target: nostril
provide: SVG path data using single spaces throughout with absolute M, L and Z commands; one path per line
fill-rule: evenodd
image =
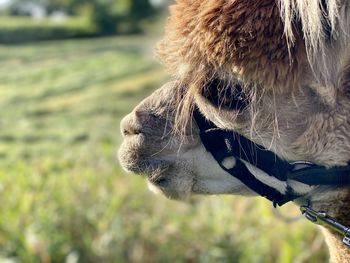
M 140 134 L 141 132 L 139 130 L 133 129 L 123 129 L 122 132 L 123 136 L 127 136 Z
M 123 127 L 122 132 L 123 136 L 126 136 L 131 135 L 131 132 L 128 130 L 124 128 Z
M 128 136 L 140 134 L 141 132 L 139 128 L 135 123 L 134 120 L 133 116 L 130 114 L 123 118 L 120 125 L 122 135 L 124 136 Z
M 135 117 L 137 118 L 141 118 L 142 116 L 142 111 L 136 108 L 134 111 Z

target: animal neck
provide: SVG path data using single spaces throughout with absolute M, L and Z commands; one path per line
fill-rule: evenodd
M 336 219 L 340 223 L 346 226 L 350 226 L 350 187 L 341 187 L 343 188 L 329 189 L 321 188 L 317 190 L 312 195 L 310 199 L 312 208 L 317 211 L 324 211 L 330 216 Z M 335 263 L 350 263 L 350 249 L 344 245 L 342 241 L 343 237 L 337 233 L 328 229 L 321 227 L 329 250 L 330 256 L 330 262 Z

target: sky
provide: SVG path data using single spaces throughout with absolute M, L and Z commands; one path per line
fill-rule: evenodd
M 9 0 L 0 0 L 0 7 L 5 5 L 11 1 Z

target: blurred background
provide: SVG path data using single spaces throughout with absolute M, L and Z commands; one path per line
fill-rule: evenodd
M 64 262 L 68 263 L 83 262 L 261 262 L 325 262 L 327 258 L 322 237 L 315 227 L 304 220 L 292 222 L 275 215 L 270 203 L 260 198 L 242 198 L 230 196 L 195 197 L 186 203 L 171 201 L 148 191 L 145 180 L 139 176 L 125 174 L 117 163 L 116 152 L 121 140 L 118 123 L 140 100 L 162 85 L 169 78 L 153 57 L 152 47 L 162 34 L 169 0 L 0 0 L 0 200 L 0 262 Z M 298 209 L 291 204 L 280 210 L 283 215 L 292 216 L 299 215 Z

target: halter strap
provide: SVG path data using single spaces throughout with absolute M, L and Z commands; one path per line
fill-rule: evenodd
M 220 129 L 211 122 L 205 119 L 198 109 L 195 109 L 193 115 L 200 131 L 200 138 L 206 149 L 214 158 L 223 170 L 239 180 L 253 191 L 273 202 L 274 206 L 278 205 L 280 206 L 301 196 L 293 191 L 293 189 L 287 186 L 285 193 L 280 192 L 274 188 L 262 182 L 251 173 L 244 162 L 245 161 L 263 171 L 269 176 L 284 182 L 290 180 L 294 180 L 311 186 L 318 185 L 350 185 L 350 166 L 337 166 L 328 168 L 304 161 L 292 162 L 288 162 L 282 159 L 272 152 L 257 144 L 236 132 Z M 229 157 L 233 157 L 237 160 L 235 166 L 229 169 L 223 165 L 223 161 Z

